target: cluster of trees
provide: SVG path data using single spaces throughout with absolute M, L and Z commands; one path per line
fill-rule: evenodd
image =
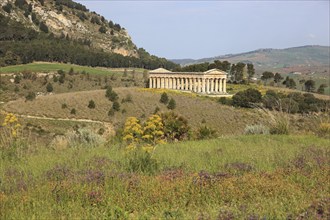
M 85 7 L 85 6 L 79 3 L 74 2 L 71 0 L 55 0 L 55 5 L 57 6 L 64 5 L 68 7 L 68 8 L 75 9 L 86 12 L 90 11 Z
M 173 98 L 169 99 L 169 97 L 165 91 L 164 94 L 163 92 L 159 101 L 161 101 L 159 102 L 165 105 L 167 105 L 167 108 L 171 110 L 175 109 L 176 107 L 176 102 Z
M 223 97 L 219 99 L 219 102 L 223 104 L 233 105 L 233 106 L 249 108 L 259 107 L 263 107 L 272 110 L 283 111 L 289 113 L 302 113 L 321 112 L 325 112 L 329 111 L 330 101 L 323 100 L 316 98 L 313 94 L 307 93 L 302 94 L 302 93 L 297 92 L 286 94 L 276 92 L 272 90 L 268 90 L 264 96 L 257 90 L 252 88 L 239 92 L 232 97 L 232 101 Z
M 137 51 L 141 58 L 130 57 L 126 57 L 119 54 L 112 53 L 108 53 L 90 47 L 83 42 L 71 40 L 67 38 L 58 38 L 53 36 L 52 34 L 38 33 L 30 29 L 25 27 L 21 24 L 10 20 L 0 14 L 0 26 L 4 29 L 0 33 L 0 66 L 12 65 L 28 63 L 36 61 L 60 62 L 91 66 L 116 67 L 136 67 L 150 69 L 155 69 L 159 67 L 163 67 L 169 69 L 174 69 L 177 65 L 163 58 L 159 58 L 151 55 L 141 48 Z M 47 32 L 47 27 L 43 27 L 45 32 Z
M 280 82 L 281 83 L 287 88 L 294 89 L 298 86 L 297 85 L 294 79 L 287 76 L 283 82 L 282 81 L 284 78 L 278 73 L 274 73 L 267 71 L 266 71 L 262 73 L 261 80 L 263 80 L 265 84 L 266 85 L 270 80 L 271 84 L 276 83 L 278 87 Z M 303 85 L 302 91 L 303 90 L 307 92 L 316 92 L 322 94 L 324 93 L 324 89 L 328 86 L 325 84 L 321 84 L 317 90 L 316 89 L 316 83 L 314 80 L 310 79 L 308 80 L 303 79 L 299 80 L 299 83 Z
M 246 82 L 245 78 L 249 80 L 254 76 L 255 72 L 254 66 L 251 62 L 247 64 L 240 62 L 236 64 L 231 64 L 230 62 L 226 61 L 215 60 L 213 63 L 203 62 L 205 63 L 198 64 L 194 64 L 182 67 L 179 67 L 175 69 L 175 71 L 182 72 L 204 72 L 208 70 L 216 68 L 229 73 L 229 77 L 231 82 L 238 83 L 244 83 Z M 245 77 L 244 74 L 246 72 L 247 76 Z

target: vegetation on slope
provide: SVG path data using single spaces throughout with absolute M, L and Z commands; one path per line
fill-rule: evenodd
M 177 143 L 157 146 L 151 158 L 143 156 L 137 157 L 116 145 L 107 144 L 103 146 L 77 145 L 71 148 L 52 148 L 41 146 L 19 147 L 21 154 L 10 156 L 1 150 L 2 163 L 0 169 L 1 176 L 0 193 L 0 216 L 5 219 L 10 218 L 93 218 L 129 219 L 144 218 L 184 219 L 199 218 L 223 219 L 232 218 L 272 218 L 276 219 L 304 217 L 310 219 L 320 218 L 325 219 L 329 218 L 329 183 L 328 179 L 329 165 L 329 151 L 326 139 L 309 136 L 239 136 L 222 138 L 212 140 Z M 144 172 L 138 171 L 129 171 L 137 164 L 151 167 Z

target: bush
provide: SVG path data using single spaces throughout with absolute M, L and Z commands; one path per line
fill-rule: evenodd
M 153 174 L 157 172 L 159 168 L 159 164 L 157 160 L 152 158 L 150 153 L 140 150 L 134 150 L 131 154 L 128 159 L 128 166 L 127 168 L 129 172 L 136 172 L 149 174 Z
M 106 33 L 107 29 L 103 26 L 102 26 L 99 28 L 99 32 L 102 33 Z
M 262 101 L 262 97 L 261 93 L 258 90 L 250 88 L 249 89 L 242 91 L 239 92 L 232 97 L 232 101 L 234 106 L 244 107 L 249 108 L 253 107 L 255 103 L 259 103 Z
M 51 83 L 48 83 L 46 87 L 47 92 L 52 92 L 53 91 L 53 87 Z
M 289 134 L 290 129 L 290 125 L 288 119 L 281 117 L 280 117 L 273 122 L 271 127 L 270 128 L 270 134 L 285 134 L 285 135 Z
M 159 103 L 167 104 L 169 102 L 169 98 L 166 92 L 165 92 L 161 94 L 161 97 L 159 101 L 161 102 Z
M 320 137 L 330 138 L 330 123 L 321 123 L 319 126 L 317 133 Z
M 20 75 L 15 75 L 14 79 L 14 83 L 17 84 L 19 84 L 22 78 Z
M 12 7 L 13 6 L 9 3 L 5 4 L 7 5 L 2 6 L 2 8 L 5 12 L 10 13 L 11 13 Z
M 183 117 L 178 115 L 171 111 L 172 112 L 163 113 L 161 114 L 162 122 L 164 129 L 164 133 L 165 139 L 169 141 L 182 140 L 187 139 L 189 134 L 190 128 L 188 125 L 188 121 Z
M 265 134 L 269 134 L 270 132 L 269 133 L 269 128 L 261 124 L 257 125 L 248 125 L 245 127 L 244 134 L 248 135 Z
M 93 109 L 96 107 L 95 102 L 92 100 L 90 100 L 88 106 L 88 108 Z
M 115 112 L 115 111 L 112 107 L 108 112 L 108 116 L 114 116 Z
M 74 114 L 75 116 L 76 112 L 76 109 L 74 108 L 72 108 L 70 112 L 70 114 Z
M 61 107 L 63 108 L 61 109 L 63 109 L 67 108 L 67 104 L 65 103 L 63 103 Z
M 115 101 L 114 100 L 112 107 L 112 109 L 116 111 L 120 111 L 120 106 L 119 102 Z
M 36 97 L 36 96 L 35 92 L 29 92 L 26 97 L 25 97 L 27 101 L 31 101 L 35 99 Z
M 43 22 L 42 21 L 39 25 L 40 30 L 46 33 L 50 32 L 49 31 L 47 25 Z
M 197 134 L 197 139 L 201 140 L 204 139 L 208 139 L 215 138 L 216 136 L 216 131 L 213 129 L 205 125 L 206 126 L 202 126 L 198 129 Z
M 63 145 L 64 144 L 68 146 L 66 147 L 86 146 L 91 147 L 95 147 L 100 145 L 104 143 L 104 139 L 99 135 L 91 130 L 90 130 L 86 128 L 79 128 L 75 131 L 70 131 L 65 134 L 63 138 L 63 136 L 59 138 L 55 138 L 52 143 L 53 147 L 58 147 L 59 144 Z M 60 146 L 63 147 L 65 146 Z
M 176 108 L 176 103 L 174 99 L 172 98 L 171 98 L 167 106 L 168 109 L 172 110 Z

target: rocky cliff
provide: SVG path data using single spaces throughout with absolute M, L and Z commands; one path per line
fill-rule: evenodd
M 138 57 L 137 48 L 132 41 L 127 31 L 118 24 L 114 24 L 112 21 L 108 21 L 102 16 L 90 11 L 84 6 L 78 3 L 68 0 L 0 0 L 0 14 L 4 15 L 21 23 L 25 26 L 33 29 L 39 32 L 43 31 L 54 34 L 55 36 L 68 38 L 88 42 L 93 48 L 101 49 L 105 52 L 112 52 L 127 56 Z

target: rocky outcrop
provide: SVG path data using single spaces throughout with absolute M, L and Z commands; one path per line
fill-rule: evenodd
M 15 0 L 1 0 L 0 5 L 0 13 L 13 19 L 35 30 L 40 31 L 38 23 L 43 22 L 48 28 L 49 32 L 50 32 L 57 36 L 64 36 L 73 39 L 90 42 L 93 47 L 101 49 L 106 52 L 111 52 L 121 54 L 125 56 L 131 56 L 138 57 L 137 49 L 126 30 L 120 27 L 115 28 L 113 25 L 109 25 L 109 21 L 108 21 L 98 14 L 87 11 L 71 8 L 63 4 L 56 4 L 54 0 L 45 1 L 43 5 L 38 1 L 25 0 L 26 4 L 22 7 L 15 6 Z M 10 3 L 13 7 L 10 13 L 5 12 L 2 7 Z M 27 13 L 27 9 L 29 5 L 32 10 Z M 104 27 L 104 31 L 100 31 L 100 27 Z M 92 22 L 93 18 L 97 20 L 97 22 Z

